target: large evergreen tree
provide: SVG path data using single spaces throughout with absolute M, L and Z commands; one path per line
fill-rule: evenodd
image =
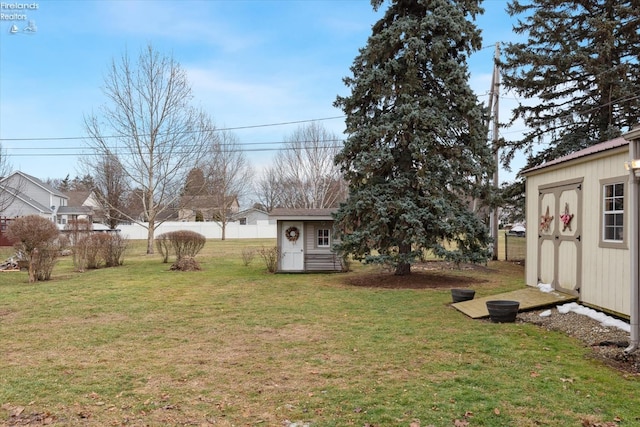
M 526 36 L 526 41 L 506 44 L 505 57 L 502 64 L 503 85 L 526 100 L 513 111 L 512 120 L 522 119 L 528 128 L 522 139 L 506 143 L 505 158 L 507 164 L 519 149 L 531 154 L 528 166 L 533 166 L 554 158 L 614 137 L 638 123 L 640 116 L 640 38 L 639 25 L 640 3 L 636 0 L 590 0 L 586 1 L 534 0 L 523 2 L 513 0 L 508 6 L 508 13 L 519 18 L 513 31 Z M 531 149 L 542 141 L 548 147 L 539 152 Z
M 410 274 L 412 262 L 423 256 L 425 250 L 431 250 L 437 255 L 456 262 L 487 260 L 488 230 L 474 207 L 476 200 L 487 200 L 490 190 L 488 181 L 493 169 L 492 153 L 487 144 L 487 132 L 483 122 L 483 110 L 468 84 L 467 57 L 481 46 L 480 32 L 470 20 L 482 11 L 477 0 L 393 0 L 383 18 L 374 25 L 366 46 L 361 49 L 351 68 L 353 76 L 343 79 L 352 95 L 338 98 L 334 104 L 345 111 L 348 137 L 336 160 L 349 183 L 349 199 L 339 207 L 335 222 L 342 238 L 337 250 L 361 260 L 391 264 L 398 275 Z M 379 8 L 384 0 L 371 0 L 374 9 Z

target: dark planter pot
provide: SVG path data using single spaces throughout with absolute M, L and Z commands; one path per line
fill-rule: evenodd
M 489 314 L 491 321 L 498 323 L 510 323 L 515 322 L 519 307 L 519 301 L 503 300 L 493 300 L 491 301 L 487 301 L 486 304 Z
M 469 289 L 451 289 L 451 292 L 453 303 L 461 302 L 471 300 L 473 299 L 475 294 L 475 290 Z

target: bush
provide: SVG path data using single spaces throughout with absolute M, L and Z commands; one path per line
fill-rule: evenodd
M 75 268 L 80 271 L 84 270 L 85 254 L 81 251 L 85 248 L 79 245 L 83 239 L 90 235 L 92 228 L 92 223 L 85 219 L 79 219 L 75 220 L 69 220 L 65 227 L 65 235 L 69 245 L 71 247 L 73 258 L 73 263 Z
M 263 246 L 259 251 L 259 253 L 264 262 L 268 272 L 272 273 L 276 272 L 277 268 L 278 260 L 278 256 L 279 252 L 277 247 L 267 247 L 269 248 Z
M 195 257 L 204 246 L 206 242 L 206 238 L 199 233 L 187 230 L 181 230 L 177 231 L 164 233 L 156 237 L 156 247 L 163 257 L 163 262 L 166 263 L 172 250 L 176 257 L 176 261 L 180 261 L 184 257 Z
M 244 266 L 248 266 L 253 260 L 255 256 L 255 249 L 251 248 L 243 248 L 242 251 L 242 258 L 243 264 Z
M 121 266 L 124 262 L 124 255 L 128 246 L 127 240 L 122 237 L 118 232 L 113 234 L 109 234 L 110 239 L 106 248 L 105 257 L 105 266 L 110 267 Z
M 14 247 L 22 254 L 29 264 L 29 282 L 32 283 L 39 280 L 49 280 L 58 256 L 60 245 L 58 239 L 60 234 L 56 225 L 51 221 L 45 218 L 35 215 L 23 216 L 12 221 L 7 230 L 7 235 L 8 239 L 15 241 Z
M 171 243 L 169 233 L 164 233 L 159 235 L 155 239 L 156 247 L 158 251 L 162 256 L 163 260 L 163 263 L 167 263 L 171 252 Z
M 85 269 L 97 269 L 103 266 L 108 267 L 115 267 L 123 264 L 123 256 L 127 246 L 126 241 L 118 234 L 110 234 L 94 233 L 79 240 L 76 246 L 78 264 L 77 268 L 81 271 Z

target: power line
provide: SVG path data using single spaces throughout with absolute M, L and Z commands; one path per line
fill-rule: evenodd
M 224 131 L 229 131 L 251 129 L 257 128 L 272 127 L 313 122 L 318 121 L 325 121 L 345 118 L 345 116 L 334 116 L 330 117 L 284 122 L 264 124 L 240 126 L 234 127 L 209 129 L 189 131 L 183 133 L 219 132 Z M 72 136 L 70 137 L 43 137 L 21 138 L 0 138 L 0 142 L 19 141 L 52 141 L 75 140 L 79 140 L 96 139 L 89 136 Z M 110 135 L 106 136 L 100 136 L 100 138 L 107 139 L 124 138 L 120 135 Z M 172 133 L 157 134 L 158 136 L 171 135 Z M 150 134 L 141 134 L 137 136 L 150 136 Z
M 40 154 L 7 154 L 7 157 L 74 157 L 86 155 L 88 153 L 44 153 Z M 301 148 L 295 147 L 272 147 L 270 148 L 261 148 L 247 149 L 241 148 L 226 150 L 225 152 L 231 153 L 240 152 L 269 152 L 285 150 L 298 150 Z M 312 149 L 338 149 L 343 147 L 340 145 L 325 145 L 323 146 L 316 146 L 310 148 Z M 108 153 L 91 153 L 91 155 L 106 156 Z M 332 142 L 331 140 L 326 142 Z
M 293 140 L 291 141 L 270 141 L 256 142 L 234 143 L 216 143 L 211 146 L 218 146 L 222 147 L 231 146 L 247 146 L 270 145 L 301 144 L 319 142 L 316 140 Z M 61 147 L 12 147 L 11 151 L 27 151 L 46 150 L 50 151 L 65 150 L 70 150 L 85 149 L 93 151 L 93 147 L 89 146 L 65 146 Z M 110 149 L 114 150 L 125 150 L 129 148 L 128 146 L 109 146 Z M 344 139 L 322 139 L 322 142 L 342 142 Z M 186 144 L 183 146 L 193 146 L 193 144 Z

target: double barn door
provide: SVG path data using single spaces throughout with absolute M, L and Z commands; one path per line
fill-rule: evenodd
M 581 278 L 582 242 L 582 180 L 540 187 L 539 195 L 538 211 L 539 215 L 538 234 L 538 279 L 540 283 L 551 284 L 556 290 L 578 296 L 580 288 Z

